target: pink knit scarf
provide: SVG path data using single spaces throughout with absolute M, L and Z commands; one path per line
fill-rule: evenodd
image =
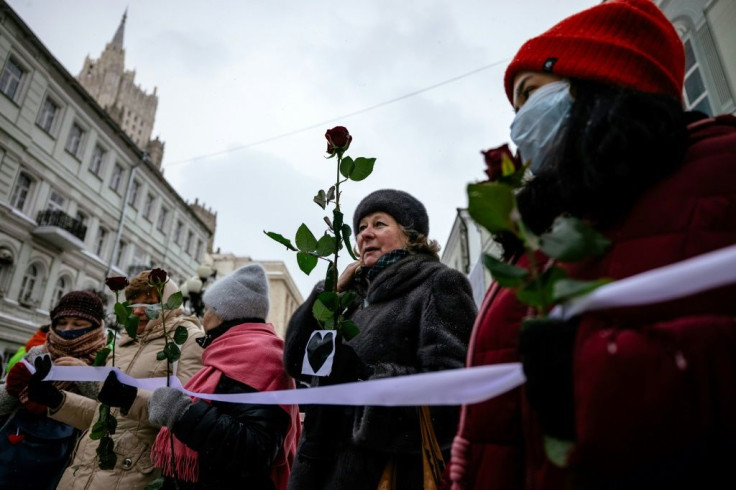
M 221 376 L 223 375 L 252 387 L 260 392 L 290 389 L 295 389 L 294 381 L 285 373 L 283 366 L 283 340 L 277 336 L 271 324 L 249 323 L 232 327 L 204 350 L 202 355 L 203 367 L 186 383 L 185 388 L 191 391 L 203 393 L 214 393 Z M 199 481 L 198 453 L 182 443 L 174 436 L 174 446 L 175 464 L 172 466 L 170 431 L 167 427 L 163 427 L 158 434 L 152 450 L 152 458 L 156 466 L 161 468 L 165 476 L 174 476 L 174 469 L 179 480 L 194 482 Z M 285 490 L 296 451 L 300 430 L 298 407 L 294 405 L 280 405 L 291 417 L 291 423 L 286 435 L 283 446 L 272 466 L 271 477 L 277 489 Z

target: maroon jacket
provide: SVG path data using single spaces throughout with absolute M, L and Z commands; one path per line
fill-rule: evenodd
M 589 313 L 581 317 L 574 353 L 574 397 L 577 440 L 568 469 L 557 468 L 544 457 L 541 431 L 521 388 L 485 402 L 463 407 L 459 432 L 454 441 L 450 471 L 454 489 L 473 489 L 644 488 L 718 488 L 714 482 L 723 477 L 735 487 L 736 475 L 729 469 L 736 456 L 736 284 L 662 304 Z M 605 256 L 566 267 L 571 276 L 579 279 L 608 278 L 619 279 L 736 244 L 736 117 L 720 116 L 690 125 L 691 143 L 684 162 L 676 172 L 647 191 L 620 224 L 606 231 L 613 244 Z M 499 290 L 494 283 L 487 294 L 473 329 L 467 365 L 472 366 L 518 361 L 518 326 L 526 311 L 509 290 Z

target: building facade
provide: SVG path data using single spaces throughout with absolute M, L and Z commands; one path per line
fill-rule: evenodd
M 0 0 L 0 188 L 0 352 L 7 354 L 26 342 L 38 326 L 48 322 L 48 312 L 64 293 L 77 289 L 94 290 L 104 294 L 104 277 L 111 275 L 131 276 L 146 268 L 163 267 L 176 282 L 191 276 L 205 259 L 206 247 L 214 232 L 176 192 L 142 148 L 57 60 L 9 6 Z
M 736 3 L 732 0 L 656 0 L 658 5 L 675 26 L 685 46 L 686 60 L 685 88 L 683 92 L 685 108 L 699 110 L 709 115 L 732 113 L 736 114 L 736 102 L 733 97 L 736 92 L 736 26 Z

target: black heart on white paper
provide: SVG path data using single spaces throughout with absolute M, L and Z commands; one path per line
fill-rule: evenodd
M 315 331 L 309 341 L 307 347 L 307 359 L 314 372 L 317 373 L 333 351 L 333 344 L 334 332 L 324 332 Z

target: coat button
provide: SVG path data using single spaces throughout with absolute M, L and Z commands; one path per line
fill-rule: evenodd
M 131 468 L 133 464 L 132 459 L 128 458 L 125 458 L 122 463 L 122 468 L 127 470 Z

